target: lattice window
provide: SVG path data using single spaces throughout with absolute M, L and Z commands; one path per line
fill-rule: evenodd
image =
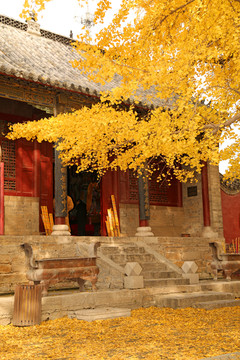
M 157 174 L 158 176 L 157 172 L 149 182 L 149 197 L 150 203 L 168 203 L 168 186 L 165 182 L 161 182 L 157 181 Z
M 16 191 L 16 145 L 14 141 L 9 140 L 2 137 L 3 134 L 7 132 L 8 125 L 9 125 L 6 121 L 0 120 L 0 137 L 1 135 L 0 141 L 2 149 L 2 160 L 4 163 L 4 190 L 9 191 Z
M 156 180 L 160 172 L 156 171 L 153 175 L 153 176 L 151 180 L 149 180 L 149 198 L 150 204 L 157 205 L 161 204 L 164 205 L 168 205 L 171 201 L 172 203 L 172 197 L 174 197 L 173 201 L 177 203 L 177 195 L 176 191 L 178 191 L 177 188 L 173 187 L 174 186 L 169 187 L 165 179 L 160 182 Z M 129 198 L 128 196 L 129 201 L 133 203 L 138 202 L 139 198 L 138 191 L 138 181 L 136 176 L 135 176 L 133 171 L 129 171 L 129 180 L 128 184 L 129 188 Z M 174 195 L 171 194 L 174 193 Z
M 137 201 L 139 200 L 138 191 L 138 180 L 136 176 L 134 175 L 133 171 L 130 170 L 129 173 L 129 200 L 132 201 Z

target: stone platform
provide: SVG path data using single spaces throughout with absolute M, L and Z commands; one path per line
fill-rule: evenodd
M 123 308 L 105 307 L 100 307 L 102 308 L 88 309 L 73 311 L 69 312 L 68 317 L 71 318 L 75 318 L 79 320 L 91 321 L 100 320 L 110 319 L 122 317 L 127 317 L 131 316 L 131 309 L 127 308 Z
M 184 238 L 182 237 L 123 237 L 119 238 L 103 237 L 52 236 L 29 235 L 27 236 L 0 236 L 1 249 L 0 250 L 0 294 L 13 293 L 14 289 L 17 284 L 24 284 L 27 282 L 26 273 L 27 269 L 25 255 L 20 246 L 21 244 L 26 243 L 31 245 L 38 259 L 49 257 L 70 257 L 75 256 L 86 257 L 85 246 L 92 242 L 101 242 L 101 250 L 98 255 L 98 265 L 100 269 L 100 276 L 98 282 L 98 286 L 103 289 L 112 288 L 118 289 L 123 288 L 124 279 L 123 272 L 124 262 L 135 261 L 139 262 L 139 254 L 144 262 L 148 262 L 153 263 L 153 260 L 158 263 L 158 269 L 160 270 L 159 264 L 165 262 L 166 267 L 161 269 L 177 272 L 181 275 L 181 267 L 185 261 L 192 261 L 196 262 L 200 279 L 209 278 L 212 253 L 209 244 L 210 239 L 199 237 Z M 160 281 L 154 276 L 150 276 L 149 269 L 146 268 L 144 271 L 148 273 L 144 280 L 144 286 L 149 287 L 158 282 L 157 286 L 164 285 L 165 280 L 162 273 L 159 279 L 164 279 Z M 183 278 L 176 280 L 184 284 Z M 222 239 L 214 239 L 218 242 Z M 172 277 L 169 273 L 167 277 Z M 61 287 L 66 287 L 63 283 Z M 167 282 L 173 282 L 172 279 Z
M 109 307 L 114 308 L 121 308 L 134 309 L 142 307 L 148 307 L 152 306 L 163 307 L 171 307 L 174 303 L 174 307 L 191 306 L 198 307 L 198 303 L 208 301 L 208 308 L 219 307 L 217 301 L 225 301 L 223 306 L 232 306 L 232 302 L 236 301 L 235 306 L 239 306 L 239 300 L 233 300 L 240 296 L 240 281 L 233 281 L 229 282 L 225 281 L 203 281 L 196 285 L 181 285 L 157 287 L 131 290 L 127 289 L 113 290 L 100 290 L 96 292 L 89 291 L 81 292 L 77 290 L 66 290 L 50 292 L 49 296 L 42 298 L 42 321 L 50 319 L 55 319 L 70 315 L 84 309 L 97 309 Z M 12 319 L 13 313 L 14 296 L 0 296 L 0 325 L 6 325 L 10 323 Z M 181 298 L 180 302 L 176 305 L 176 298 Z M 212 305 L 209 305 L 210 301 Z

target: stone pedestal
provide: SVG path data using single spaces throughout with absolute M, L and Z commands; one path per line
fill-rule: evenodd
M 51 234 L 52 235 L 56 236 L 61 235 L 69 236 L 72 234 L 69 231 L 68 225 L 65 225 L 61 224 L 63 225 L 55 225 L 53 226 L 53 230 Z
M 138 226 L 137 231 L 135 235 L 137 237 L 150 237 L 155 235 L 151 232 L 151 227 L 149 226 L 145 226 L 143 227 L 139 227 Z

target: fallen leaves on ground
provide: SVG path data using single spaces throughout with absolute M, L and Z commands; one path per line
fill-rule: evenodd
M 187 308 L 183 309 L 157 308 L 152 307 L 145 309 L 141 308 L 133 311 L 131 317 L 95 321 L 89 322 L 81 320 L 64 318 L 44 322 L 40 325 L 29 327 L 0 326 L 0 360 L 27 360 L 38 359 L 71 360 L 75 359 L 84 360 L 103 360 L 107 359 L 118 360 L 138 360 L 145 359 L 158 360 L 163 359 L 170 360 L 191 359 L 191 360 L 240 351 L 240 307 L 225 308 L 210 310 Z

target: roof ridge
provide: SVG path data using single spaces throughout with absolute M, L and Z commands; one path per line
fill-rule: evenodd
M 224 181 L 223 176 L 220 172 L 220 185 L 222 190 L 227 193 L 231 195 L 232 195 L 236 194 L 240 192 L 240 179 L 236 179 L 229 181 L 230 180 L 225 180 Z
M 65 45 L 71 45 L 71 44 L 74 40 L 68 37 L 54 33 L 50 31 L 42 29 L 40 29 L 41 36 L 64 44 Z M 27 23 L 22 22 L 6 16 L 4 15 L 0 15 L 0 23 L 2 23 L 6 25 L 11 26 L 24 31 L 27 31 L 28 26 Z

